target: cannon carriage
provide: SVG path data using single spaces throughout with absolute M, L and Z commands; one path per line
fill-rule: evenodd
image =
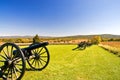
M 79 43 L 76 48 L 72 49 L 73 50 L 77 50 L 75 49 L 83 50 L 87 48 L 85 47 L 88 47 L 92 45 L 92 43 L 84 41 L 83 41 Z
M 48 42 L 44 42 L 42 43 L 36 43 L 32 44 L 27 47 L 23 48 L 18 48 L 20 47 L 13 43 L 7 43 L 3 44 L 0 48 L 0 77 L 4 79 L 5 80 L 20 80 L 23 76 L 25 72 L 26 68 L 26 60 L 27 62 L 32 69 L 37 70 L 42 70 L 47 66 L 49 62 L 50 56 L 49 52 L 46 46 L 48 45 Z

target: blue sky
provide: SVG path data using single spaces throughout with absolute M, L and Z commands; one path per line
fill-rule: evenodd
M 87 35 L 94 34 L 116 34 L 120 35 L 120 0 L 0 0 L 0 36 L 9 36 L 18 35 L 22 36 L 29 35 L 33 35 L 37 34 L 41 36 L 61 36 L 80 35 L 84 35 L 89 34 Z

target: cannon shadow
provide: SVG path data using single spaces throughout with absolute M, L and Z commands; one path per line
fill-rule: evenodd
M 27 71 L 40 71 L 42 70 L 37 70 L 29 68 L 24 69 Z

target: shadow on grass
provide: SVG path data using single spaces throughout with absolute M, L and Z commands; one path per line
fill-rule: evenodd
M 42 70 L 37 70 L 29 68 L 26 68 L 26 71 L 40 71 Z
M 71 49 L 74 51 L 80 51 L 81 49 L 81 51 L 86 49 L 86 47 L 78 47 Z

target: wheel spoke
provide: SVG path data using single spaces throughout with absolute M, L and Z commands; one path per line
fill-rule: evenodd
M 36 59 L 35 61 L 35 68 L 36 66 Z
M 34 53 L 36 53 L 34 49 L 33 52 Z
M 7 60 L 7 58 L 0 54 L 0 56 L 6 60 Z
M 40 58 L 43 62 L 47 63 L 48 62 Z
M 9 67 L 8 69 L 7 76 L 5 77 L 9 77 L 9 74 L 11 69 Z
M 39 48 L 35 49 L 37 50 L 36 53 L 40 52 L 39 51 Z
M 17 57 L 12 60 L 15 61 L 16 61 L 20 59 L 21 58 Z
M 45 53 L 47 52 L 45 51 L 40 54 L 41 55 Z
M 6 62 L 4 60 L 0 60 L 0 62 Z
M 27 59 L 30 61 L 31 61 L 35 58 L 29 58 L 31 59 Z
M 42 63 L 40 59 L 39 61 L 42 66 L 44 65 Z
M 22 64 L 15 63 L 17 64 L 14 65 L 23 66 Z
M 7 54 L 4 50 L 3 48 L 3 52 L 7 58 L 8 58 Z
M 39 61 L 38 59 L 37 64 L 38 62 L 38 66 L 40 66 Z
M 47 56 L 39 56 L 43 58 L 49 57 Z
M 32 66 L 35 61 L 35 59 L 34 59 L 31 64 L 32 64 Z
M 7 52 L 9 57 L 10 57 L 8 48 L 8 44 L 7 46 Z
M 16 78 L 18 78 L 18 76 L 15 68 L 13 68 L 13 72 L 15 73 Z
M 20 62 L 21 61 L 23 61 L 18 57 L 14 59 L 13 58 L 13 62 L 16 64 Z
M 21 73 L 21 70 L 19 68 L 15 66 L 15 69 L 19 72 Z
M 13 50 L 13 46 L 11 46 L 11 57 L 12 59 Z
M 13 70 L 11 68 L 11 76 L 12 80 L 13 80 Z
M 39 55 L 40 53 L 43 49 L 43 46 L 38 53 Z
M 35 53 L 37 53 L 37 49 L 35 49 Z
M 5 65 L 1 67 L 2 72 L 5 73 L 7 70 L 7 65 L 6 67 Z

